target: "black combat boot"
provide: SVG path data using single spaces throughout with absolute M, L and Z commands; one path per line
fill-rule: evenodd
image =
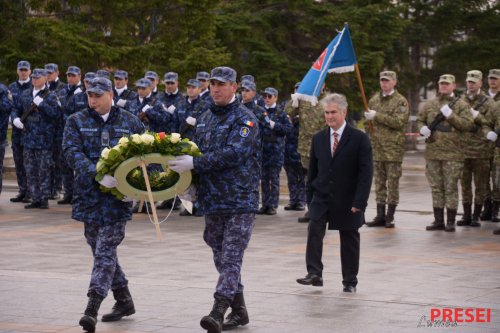
M 386 217 L 385 212 L 385 204 L 381 204 L 377 203 L 377 214 L 374 219 L 370 222 L 369 222 L 365 224 L 369 227 L 376 227 L 385 226 L 385 221 Z
M 441 230 L 445 230 L 444 221 L 444 208 L 439 208 L 433 207 L 434 213 L 434 222 L 430 225 L 425 227 L 427 231 Z
M 475 204 L 474 206 L 474 210 L 470 226 L 473 227 L 480 227 L 481 225 L 479 221 L 482 208 L 482 205 Z
M 498 228 L 494 230 L 493 229 L 493 234 L 498 235 L 500 235 L 500 227 Z
M 500 201 L 492 201 L 492 211 L 491 222 L 500 222 L 499 214 L 500 202 Z
M 113 294 L 116 301 L 112 309 L 112 312 L 107 314 L 103 315 L 101 320 L 104 322 L 119 321 L 122 317 L 131 315 L 135 313 L 135 309 L 131 294 L 130 293 L 128 287 L 124 287 L 124 288 L 113 290 Z
M 306 211 L 303 217 L 299 217 L 298 220 L 299 223 L 308 223 L 310 220 L 309 213 L 310 212 Z
M 491 199 L 486 199 L 484 202 L 484 209 L 480 217 L 480 218 L 482 221 L 491 220 L 492 216 L 492 203 Z
M 457 226 L 468 226 L 471 224 L 472 220 L 472 209 L 471 204 L 467 203 L 463 203 L 463 208 L 464 212 L 462 218 L 462 219 L 457 222 Z
M 396 208 L 397 205 L 392 204 L 388 204 L 387 213 L 385 217 L 385 228 L 394 228 L 395 224 L 394 223 L 394 216 Z
M 97 317 L 98 311 L 102 301 L 103 301 L 103 297 L 99 295 L 95 294 L 90 294 L 88 302 L 87 307 L 84 313 L 84 316 L 79 320 L 79 325 L 83 327 L 83 331 L 84 330 L 90 333 L 95 332 L 95 328 L 97 321 Z
M 208 333 L 221 333 L 224 317 L 225 311 L 229 308 L 230 304 L 230 300 L 224 297 L 219 296 L 215 294 L 215 298 L 214 302 L 213 307 L 209 315 L 202 318 L 200 322 L 201 327 L 208 331 Z
M 456 209 L 448 209 L 447 207 L 447 222 L 445 227 L 445 231 L 448 232 L 455 232 L 455 222 L 457 211 Z
M 10 198 L 10 201 L 13 202 L 24 202 L 23 200 L 25 199 L 26 195 L 25 193 L 19 193 L 19 194 L 12 198 Z
M 230 314 L 226 317 L 226 321 L 223 322 L 222 330 L 230 330 L 235 328 L 239 326 L 243 326 L 249 323 L 249 319 L 245 304 L 244 299 L 243 293 L 239 293 L 235 295 L 235 296 L 230 306 L 232 310 Z

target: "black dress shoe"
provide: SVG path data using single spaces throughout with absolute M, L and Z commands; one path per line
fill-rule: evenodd
M 57 201 L 57 204 L 62 205 L 67 204 L 71 204 L 72 202 L 72 197 L 70 196 L 66 196 L 61 200 Z
M 267 210 L 268 210 L 267 206 L 262 206 L 256 213 L 256 214 L 261 215 L 266 214 Z
M 344 286 L 343 291 L 344 292 L 352 293 L 356 293 L 356 287 L 351 285 L 346 285 L 348 286 Z
M 296 280 L 298 284 L 306 285 L 319 286 L 319 287 L 323 286 L 323 282 L 322 277 L 319 276 L 314 274 L 307 274 L 304 278 L 300 278 Z
M 301 223 L 308 223 L 310 221 L 309 214 L 307 211 L 304 216 L 299 218 L 298 217 L 298 222 Z
M 19 193 L 18 195 L 12 198 L 10 198 L 10 201 L 13 202 L 22 202 L 26 195 L 23 193 Z
M 296 204 L 292 203 L 287 204 L 284 208 L 284 210 L 288 210 L 287 211 L 291 210 L 295 210 Z
M 269 207 L 265 213 L 267 215 L 276 215 L 277 213 L 276 209 L 271 207 Z
M 298 204 L 295 204 L 294 210 L 297 211 L 304 211 L 305 209 L 305 205 L 301 203 L 296 203 Z
M 39 202 L 32 202 L 32 203 L 25 205 L 24 208 L 27 209 L 39 208 L 41 207 L 41 203 Z

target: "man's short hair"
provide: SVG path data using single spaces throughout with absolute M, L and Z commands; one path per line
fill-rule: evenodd
M 348 105 L 347 99 L 344 95 L 336 93 L 331 93 L 333 94 L 328 94 L 323 98 L 320 101 L 321 106 L 324 108 L 328 105 L 331 104 L 337 104 L 340 110 L 343 111 L 347 111 Z

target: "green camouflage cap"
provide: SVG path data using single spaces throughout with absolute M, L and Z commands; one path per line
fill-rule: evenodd
M 395 80 L 397 80 L 397 76 L 396 72 L 392 71 L 381 71 L 379 75 L 380 79 Z
M 445 74 L 440 76 L 438 83 L 446 82 L 447 83 L 451 83 L 449 84 L 455 83 L 455 76 L 451 74 Z
M 476 83 L 482 80 L 483 76 L 481 71 L 477 70 L 472 70 L 467 72 L 467 76 L 466 81 L 470 81 Z
M 490 69 L 489 73 L 488 78 L 493 78 L 500 79 L 500 69 Z

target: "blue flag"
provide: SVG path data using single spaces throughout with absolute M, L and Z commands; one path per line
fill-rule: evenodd
M 343 28 L 324 50 L 308 72 L 302 80 L 300 85 L 296 93 L 291 95 L 294 102 L 294 106 L 298 106 L 298 100 L 310 101 L 313 105 L 317 104 L 319 95 L 327 74 L 328 73 L 339 73 L 350 72 L 355 70 L 354 66 L 357 62 L 349 30 L 347 23 Z

